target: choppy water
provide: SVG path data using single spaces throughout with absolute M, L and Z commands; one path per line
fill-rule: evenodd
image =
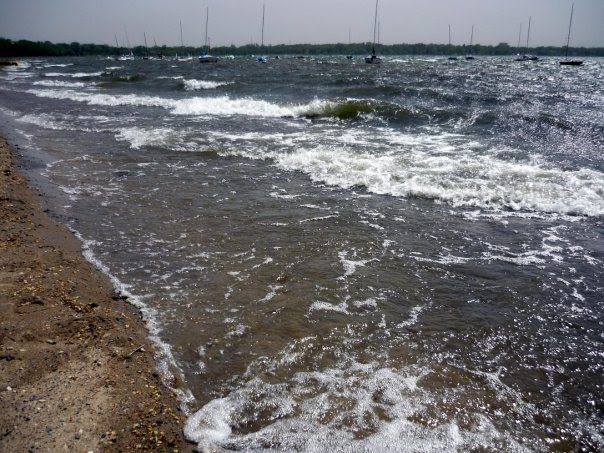
M 98 59 L 32 60 L 0 73 L 1 129 L 26 153 L 32 175 L 42 174 L 52 210 L 84 240 L 87 257 L 102 267 L 145 313 L 153 338 L 162 345 L 161 368 L 180 390 L 190 415 L 184 432 L 203 449 L 302 451 L 598 451 L 604 449 L 604 59 L 591 59 L 581 68 L 560 67 L 556 60 L 520 63 L 502 57 L 452 62 L 443 59 L 397 58 L 376 66 L 338 57 L 321 59 L 286 58 L 263 65 L 251 59 L 233 59 L 206 66 L 193 61 L 110 61 Z

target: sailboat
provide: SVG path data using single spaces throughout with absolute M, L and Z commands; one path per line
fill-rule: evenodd
M 448 43 L 450 49 L 451 46 L 451 28 L 450 23 L 448 28 L 449 32 L 449 39 Z M 453 55 L 450 55 L 448 58 L 448 60 L 456 60 L 458 59 L 457 56 Z
M 519 29 L 518 40 L 516 48 L 518 52 L 517 54 L 519 57 L 520 53 L 519 52 L 521 43 L 522 29 L 522 21 L 519 26 Z
M 474 27 L 472 24 L 471 33 L 471 37 L 470 42 L 469 51 L 465 58 L 467 60 L 474 60 L 475 58 L 473 54 L 472 53 L 473 37 L 474 31 Z
M 158 47 L 156 42 L 155 37 L 153 37 L 154 45 L 154 51 L 157 52 Z M 164 58 L 164 55 L 160 52 L 158 52 L 157 58 L 162 59 Z
M 120 47 L 118 43 L 117 37 L 114 33 L 115 42 L 115 46 L 117 50 L 118 52 L 120 48 Z M 113 60 L 118 61 L 119 59 L 116 55 L 115 57 L 114 55 Z
M 264 47 L 264 34 L 265 14 L 265 5 L 263 4 L 262 24 L 261 31 L 261 46 L 260 48 L 261 52 Z M 262 63 L 266 63 L 267 61 L 267 57 L 263 54 L 261 54 L 257 56 L 257 61 Z
M 126 26 L 124 24 L 124 28 L 125 36 L 129 52 L 128 54 L 125 54 L 120 57 L 119 58 L 120 61 L 127 61 L 134 60 L 135 58 L 133 53 L 131 49 L 131 45 L 129 40 Z
M 145 51 L 145 56 L 143 58 L 144 60 L 148 60 L 150 59 L 149 54 L 146 37 L 146 33 L 144 31 L 144 35 Z
M 189 61 L 193 60 L 193 58 L 190 54 L 186 56 L 184 55 L 185 49 L 183 37 L 182 22 L 183 21 L 179 21 L 180 31 L 181 50 L 182 54 L 179 58 L 177 54 L 175 58 L 179 61 Z
M 365 62 L 369 64 L 379 64 L 383 61 L 376 54 L 375 46 L 376 42 L 377 23 L 378 7 L 378 0 L 376 0 L 375 12 L 374 21 L 374 30 L 373 41 L 372 52 L 370 56 L 365 57 Z
M 529 21 L 527 33 L 526 47 L 526 51 L 523 55 L 516 58 L 516 61 L 534 61 L 538 60 L 538 56 L 532 55 L 528 53 L 529 45 L 529 41 L 531 25 L 531 17 L 529 17 Z
M 583 64 L 583 61 L 579 60 L 568 60 L 568 51 L 571 31 L 572 21 L 574 9 L 574 4 L 573 2 L 571 9 L 571 13 L 570 17 L 568 33 L 567 40 L 565 55 L 565 60 L 559 62 L 561 66 L 562 65 L 578 66 Z
M 349 28 L 348 35 L 348 44 L 350 48 L 351 42 L 351 31 Z M 347 54 L 346 57 L 348 60 L 352 60 L 353 59 L 353 55 L 349 54 Z
M 199 63 L 215 63 L 218 61 L 218 57 L 209 54 L 208 33 L 209 10 L 208 6 L 206 9 L 206 17 L 205 36 L 204 49 L 199 57 Z

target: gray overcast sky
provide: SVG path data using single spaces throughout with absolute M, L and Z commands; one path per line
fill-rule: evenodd
M 0 37 L 38 41 L 96 43 L 114 44 L 116 36 L 121 46 L 126 44 L 126 32 L 132 46 L 142 44 L 144 31 L 151 46 L 155 39 L 158 44 L 180 45 L 180 21 L 185 45 L 202 46 L 204 41 L 206 8 L 209 8 L 209 35 L 212 46 L 260 42 L 262 13 L 262 4 L 266 5 L 265 28 L 265 44 L 275 44 L 348 42 L 350 36 L 352 42 L 372 41 L 375 0 L 0 0 Z M 525 42 L 528 19 L 532 15 L 530 46 L 565 44 L 572 0 L 380 0 L 378 18 L 381 43 L 448 43 L 448 24 L 451 24 L 453 44 L 469 43 L 471 28 L 474 24 L 474 43 L 492 45 L 504 42 L 516 46 L 521 22 L 523 31 L 522 46 Z M 571 45 L 604 47 L 604 0 L 574 0 L 575 8 Z

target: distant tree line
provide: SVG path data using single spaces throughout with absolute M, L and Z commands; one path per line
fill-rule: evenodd
M 0 37 L 0 57 L 78 56 L 117 56 L 130 53 L 140 57 L 147 56 L 197 55 L 204 49 L 200 47 L 184 46 L 155 46 L 147 48 L 143 46 L 136 46 L 131 49 L 100 44 L 81 44 L 77 42 L 68 43 L 35 42 L 24 40 L 15 41 Z M 273 55 L 365 55 L 371 51 L 372 43 L 364 43 L 339 44 L 292 44 L 268 45 L 261 48 L 256 44 L 249 44 L 241 46 L 224 46 L 211 48 L 213 55 L 254 55 L 262 53 Z M 501 43 L 495 46 L 474 45 L 470 47 L 465 45 L 429 44 L 397 44 L 375 46 L 379 54 L 386 55 L 463 55 L 470 54 L 488 56 L 510 55 L 525 52 L 524 48 L 512 47 L 505 43 Z M 595 57 L 604 57 L 604 47 L 587 48 L 583 47 L 570 47 L 569 54 L 574 56 Z M 560 56 L 565 54 L 565 47 L 543 46 L 530 48 L 530 53 L 541 56 Z

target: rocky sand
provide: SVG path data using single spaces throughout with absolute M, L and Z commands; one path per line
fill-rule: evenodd
M 83 258 L 79 242 L 68 229 L 50 217 L 44 210 L 41 194 L 35 193 L 18 169 L 17 160 L 4 139 L 0 139 L 0 408 L 0 451 L 12 452 L 31 451 L 191 451 L 193 447 L 184 440 L 181 429 L 184 419 L 174 393 L 164 385 L 155 367 L 153 346 L 147 338 L 144 322 L 136 309 L 122 296 L 114 291 L 108 278 Z

